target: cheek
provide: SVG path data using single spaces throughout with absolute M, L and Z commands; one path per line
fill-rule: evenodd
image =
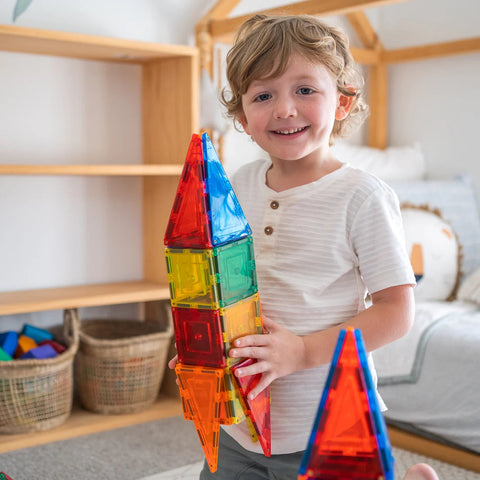
M 266 123 L 266 117 L 265 112 L 260 109 L 252 108 L 248 108 L 245 110 L 244 121 L 243 125 L 245 131 L 249 134 L 254 134 L 251 132 L 254 132 L 264 128 Z
M 318 125 L 323 127 L 327 126 L 328 127 L 331 123 L 332 127 L 335 120 L 335 108 L 328 104 L 322 103 L 323 104 L 316 105 L 309 109 L 308 113 L 308 117 L 313 121 L 315 121 Z

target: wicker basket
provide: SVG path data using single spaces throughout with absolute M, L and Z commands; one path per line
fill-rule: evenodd
M 80 400 L 84 408 L 98 413 L 111 414 L 131 413 L 145 409 L 154 402 L 158 395 L 165 370 L 168 350 L 173 333 L 172 321 L 169 314 L 163 321 L 97 320 L 82 321 L 80 331 L 80 346 L 76 361 L 76 375 Z
M 49 429 L 64 423 L 71 413 L 73 396 L 73 362 L 78 346 L 78 335 L 79 325 L 78 314 L 76 310 L 65 310 L 64 315 L 64 322 L 63 327 L 56 327 L 50 330 L 57 338 L 67 346 L 67 350 L 54 358 L 39 360 L 34 359 L 0 362 L 0 434 L 12 434 L 32 432 Z

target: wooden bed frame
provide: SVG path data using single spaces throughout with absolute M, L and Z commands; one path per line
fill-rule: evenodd
M 216 42 L 230 43 L 238 27 L 248 18 L 256 13 L 277 14 L 309 14 L 321 16 L 345 15 L 362 44 L 362 48 L 352 48 L 351 52 L 358 63 L 369 67 L 369 104 L 370 112 L 368 126 L 368 146 L 383 149 L 387 146 L 388 119 L 387 115 L 388 65 L 395 63 L 415 61 L 440 57 L 470 53 L 480 51 L 480 37 L 466 39 L 392 50 L 385 49 L 363 10 L 367 8 L 378 7 L 406 0 L 307 0 L 266 10 L 252 12 L 247 15 L 228 17 L 240 0 L 218 0 L 211 10 L 203 17 L 196 27 L 196 38 L 200 53 L 200 66 L 207 69 L 212 75 L 213 63 L 213 47 Z M 480 455 L 452 447 L 406 432 L 394 427 L 388 428 L 392 445 L 471 470 L 480 473 Z

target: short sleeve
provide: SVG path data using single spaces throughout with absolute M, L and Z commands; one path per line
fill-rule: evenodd
M 381 182 L 365 199 L 359 207 L 354 218 L 350 234 L 350 241 L 357 260 L 361 276 L 369 292 L 373 293 L 389 287 L 406 284 L 415 285 L 415 278 L 406 249 L 405 237 L 398 198 L 391 188 Z

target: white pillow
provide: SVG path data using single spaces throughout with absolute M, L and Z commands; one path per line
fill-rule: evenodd
M 461 300 L 472 302 L 480 306 L 480 267 L 465 279 L 458 291 L 457 298 Z
M 409 203 L 415 205 L 428 205 L 430 209 L 438 209 L 443 217 L 452 227 L 462 248 L 461 282 L 480 266 L 480 214 L 477 204 L 476 193 L 468 176 L 463 176 L 450 180 L 435 180 L 400 182 L 391 182 L 390 184 L 397 194 L 401 203 Z
M 332 153 L 341 161 L 347 163 L 357 168 L 370 172 L 385 181 L 423 180 L 426 175 L 426 161 L 418 144 L 413 147 L 389 147 L 383 150 L 366 146 L 353 145 L 343 142 L 339 142 L 332 146 Z
M 407 250 L 408 251 L 417 282 L 414 292 L 416 300 L 445 300 L 453 298 L 458 284 L 461 252 L 457 238 L 450 225 L 443 219 L 438 211 L 431 211 L 425 206 L 402 205 L 401 211 L 404 226 Z

